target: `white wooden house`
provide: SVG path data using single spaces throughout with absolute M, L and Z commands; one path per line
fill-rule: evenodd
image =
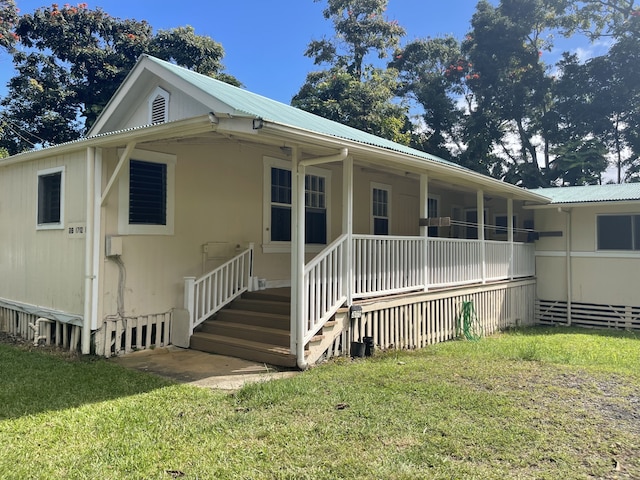
M 351 341 L 370 336 L 382 348 L 415 348 L 455 337 L 455 322 L 462 301 L 473 301 L 486 333 L 510 325 L 535 323 L 535 245 L 527 240 L 535 222 L 544 223 L 545 211 L 535 207 L 551 204 L 546 192 L 532 192 L 492 179 L 438 158 L 310 114 L 145 55 L 127 77 L 85 139 L 0 159 L 0 329 L 106 356 L 168 343 L 302 368 L 322 357 L 346 351 Z M 538 257 L 538 268 L 548 268 Z

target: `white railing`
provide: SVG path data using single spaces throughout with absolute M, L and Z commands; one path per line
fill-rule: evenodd
M 310 340 L 347 300 L 347 285 L 345 271 L 346 251 L 348 236 L 342 235 L 328 246 L 310 262 L 304 267 L 303 310 L 304 314 L 302 336 L 304 345 Z
M 482 282 L 483 278 L 482 269 L 482 241 L 476 240 L 450 239 L 446 238 L 428 238 L 428 255 L 429 287 L 443 287 Z
M 254 245 L 250 244 L 247 249 L 207 274 L 199 278 L 191 277 L 185 277 L 185 309 L 189 311 L 190 321 L 190 333 L 196 327 L 233 300 L 249 289 L 253 266 L 253 253 Z
M 505 279 L 510 278 L 511 252 L 511 245 L 509 242 L 499 241 L 485 241 L 485 280 L 490 281 Z
M 513 266 L 513 277 L 523 277 L 535 275 L 535 245 L 531 243 L 514 243 Z
M 353 298 L 363 298 L 422 289 L 425 283 L 424 274 L 424 238 L 418 237 L 395 237 L 367 235 L 358 235 L 353 237 L 354 279 Z

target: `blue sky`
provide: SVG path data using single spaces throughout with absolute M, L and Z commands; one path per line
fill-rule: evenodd
M 191 25 L 198 34 L 207 35 L 222 44 L 225 50 L 224 64 L 227 72 L 239 79 L 247 89 L 288 104 L 304 82 L 307 73 L 317 68 L 303 54 L 309 42 L 333 34 L 331 22 L 324 19 L 322 12 L 326 1 L 300 0 L 246 0 L 224 1 L 218 0 L 167 2 L 144 0 L 101 0 L 95 2 L 88 0 L 88 8 L 99 7 L 112 16 L 148 21 L 155 30 Z M 408 33 L 401 42 L 406 43 L 417 38 L 434 37 L 450 34 L 462 39 L 469 30 L 471 18 L 475 10 L 476 0 L 389 0 L 387 18 L 398 21 Z M 0 53 L 0 95 L 6 94 L 5 85 L 13 73 L 10 57 Z M 34 0 L 16 0 L 21 13 L 30 13 L 42 6 L 50 6 L 54 1 Z M 573 41 L 562 48 L 579 49 L 583 57 L 589 57 L 595 47 L 585 41 L 579 42 Z M 547 61 L 552 63 L 557 54 L 549 54 Z M 57 0 L 59 5 L 66 4 L 66 0 Z M 77 2 L 67 2 L 76 6 Z
M 239 0 L 225 1 L 217 0 L 166 2 L 142 0 L 87 0 L 89 9 L 99 7 L 112 16 L 147 20 L 156 30 L 191 25 L 198 34 L 207 35 L 222 44 L 225 50 L 224 64 L 227 72 L 237 77 L 248 90 L 288 103 L 304 82 L 307 73 L 315 68 L 311 60 L 302 55 L 311 40 L 333 35 L 331 23 L 323 18 L 322 13 L 325 3 L 311 0 Z M 469 23 L 476 4 L 476 0 L 390 0 L 386 16 L 391 20 L 396 20 L 408 31 L 403 43 L 416 38 L 449 34 L 462 38 L 469 29 Z M 16 0 L 20 13 L 30 13 L 39 7 L 49 6 L 53 3 L 76 5 L 79 1 Z M 6 83 L 13 73 L 10 58 L 5 54 L 0 56 L 0 94 L 4 94 Z

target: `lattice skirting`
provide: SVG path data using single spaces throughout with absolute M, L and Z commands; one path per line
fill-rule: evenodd
M 72 351 L 79 350 L 81 338 L 81 327 L 51 319 L 38 322 L 40 316 L 13 309 L 6 307 L 0 307 L 0 331 L 13 335 L 18 336 L 25 340 L 40 344 L 53 345 Z
M 640 307 L 636 306 L 604 305 L 599 304 L 571 303 L 571 322 L 573 326 L 597 328 L 605 328 L 635 330 L 640 330 Z M 537 299 L 536 304 L 536 319 L 539 324 L 546 325 L 567 325 L 567 302 L 543 300 Z
M 535 324 L 534 310 L 535 304 L 535 279 L 517 282 L 511 282 L 462 288 L 452 290 L 408 296 L 398 299 L 390 299 L 363 305 L 362 317 L 352 321 L 349 337 L 351 341 L 360 341 L 365 336 L 373 336 L 375 345 L 383 349 L 399 348 L 404 349 L 422 348 L 428 345 L 454 339 L 456 335 L 456 320 L 460 314 L 463 302 L 473 301 L 475 312 L 485 335 L 514 326 L 526 326 Z
M 109 319 L 105 320 L 102 327 L 95 335 L 96 353 L 106 357 L 128 353 L 139 350 L 160 347 L 169 345 L 172 316 L 171 312 L 155 314 L 119 319 Z

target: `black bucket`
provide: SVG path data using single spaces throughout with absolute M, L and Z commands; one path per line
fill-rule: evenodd
M 351 342 L 351 349 L 350 351 L 351 357 L 356 358 L 356 357 L 360 358 L 365 356 L 365 343 L 359 342 Z
M 363 336 L 363 341 L 365 346 L 365 350 L 364 355 L 368 357 L 373 355 L 375 350 L 374 342 L 374 338 L 365 336 L 364 338 Z

